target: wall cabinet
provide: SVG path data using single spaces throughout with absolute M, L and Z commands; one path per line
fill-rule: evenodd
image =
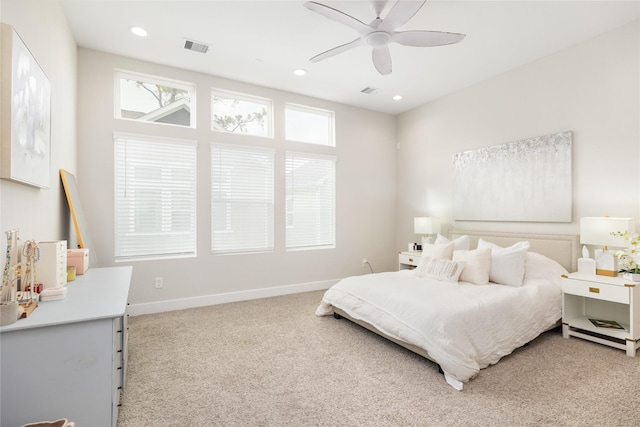
M 116 426 L 120 395 L 125 382 L 127 358 L 127 321 L 126 308 L 132 271 L 132 267 L 90 268 L 86 273 L 67 285 L 68 291 L 66 298 L 62 300 L 41 302 L 30 316 L 13 324 L 0 328 L 0 351 L 1 397 L 0 426 L 18 426 L 32 422 L 65 418 L 79 426 Z

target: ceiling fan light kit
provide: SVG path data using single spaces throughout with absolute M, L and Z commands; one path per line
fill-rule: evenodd
M 326 5 L 313 1 L 306 2 L 303 6 L 327 18 L 348 26 L 359 33 L 359 37 L 350 42 L 325 51 L 311 58 L 310 62 L 318 62 L 359 46 L 370 46 L 372 50 L 372 56 L 373 64 L 380 74 L 385 75 L 392 74 L 392 63 L 389 48 L 389 43 L 396 43 L 407 46 L 420 47 L 432 47 L 458 43 L 464 39 L 465 34 L 435 31 L 418 30 L 398 32 L 394 30 L 406 23 L 425 5 L 426 0 L 416 1 L 397 0 L 383 20 L 380 16 L 387 2 L 386 0 L 372 0 L 371 5 L 377 16 L 371 23 L 367 24 L 345 13 Z

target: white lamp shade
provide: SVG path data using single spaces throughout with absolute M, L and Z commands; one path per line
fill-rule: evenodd
M 613 232 L 621 232 L 628 231 L 630 234 L 635 232 L 635 225 L 632 218 L 596 217 L 585 217 L 580 219 L 580 242 L 583 244 L 596 245 L 604 247 L 626 247 L 627 243 L 623 237 L 610 234 Z
M 440 222 L 439 218 L 427 217 L 414 217 L 414 230 L 415 234 L 425 234 L 423 235 L 432 234 L 436 234 L 440 232 Z

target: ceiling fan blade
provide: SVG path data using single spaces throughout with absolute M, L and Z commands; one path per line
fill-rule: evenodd
M 380 74 L 385 75 L 391 74 L 392 68 L 391 55 L 387 44 L 380 46 L 374 46 L 373 48 L 372 57 L 374 65 Z
M 355 18 L 338 10 L 320 3 L 311 1 L 304 3 L 305 7 L 327 18 L 348 26 L 361 34 L 365 34 L 370 31 L 370 27 L 366 24 Z
M 378 30 L 383 31 L 392 31 L 406 23 L 420 10 L 426 1 L 427 0 L 416 1 L 400 0 L 396 2 L 378 27 Z
M 355 47 L 365 44 L 363 40 L 359 37 L 351 42 L 344 44 L 328 50 L 315 56 L 310 59 L 310 62 L 317 62 L 331 57 Z
M 446 45 L 457 43 L 463 40 L 466 36 L 465 34 L 434 31 L 424 31 L 417 30 L 413 31 L 397 32 L 392 35 L 391 42 L 395 42 L 405 46 L 430 47 Z

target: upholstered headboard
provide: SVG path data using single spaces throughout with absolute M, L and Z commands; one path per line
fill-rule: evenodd
M 539 253 L 555 260 L 570 272 L 577 272 L 577 260 L 580 256 L 579 236 L 575 235 L 545 234 L 516 233 L 508 232 L 474 231 L 453 229 L 449 231 L 449 238 L 453 239 L 467 234 L 470 238 L 470 247 L 475 250 L 478 239 L 481 238 L 504 247 L 509 246 L 517 242 L 525 240 L 530 243 L 530 251 Z

